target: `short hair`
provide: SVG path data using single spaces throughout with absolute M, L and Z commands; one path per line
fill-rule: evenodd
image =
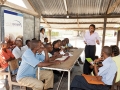
M 112 54 L 112 49 L 108 46 L 104 46 L 102 49 L 102 50 L 107 56 L 111 56 Z
M 96 26 L 93 24 L 92 23 L 89 27 L 92 26 L 95 30 Z
M 46 48 L 50 45 L 51 45 L 51 43 L 47 43 L 43 46 Z
M 45 37 L 44 40 L 48 39 L 49 38 Z
M 38 40 L 35 38 L 31 39 L 34 40 Z
M 41 27 L 40 31 L 41 33 L 43 29 L 45 32 L 45 30 L 46 29 L 42 28 Z
M 38 45 L 39 42 L 40 44 L 39 40 L 31 40 L 30 46 L 31 50 L 35 49 Z
M 30 41 L 31 40 L 26 40 L 25 44 L 26 42 L 26 46 Z
M 112 45 L 110 46 L 112 50 L 112 53 L 115 55 L 113 56 L 118 56 L 119 54 L 119 47 L 116 45 Z

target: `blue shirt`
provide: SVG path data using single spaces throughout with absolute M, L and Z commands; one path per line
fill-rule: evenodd
M 105 84 L 110 85 L 112 85 L 113 80 L 115 76 L 116 70 L 117 72 L 117 67 L 115 62 L 113 61 L 111 57 L 106 58 L 103 62 L 102 61 L 103 66 L 99 68 L 99 70 L 98 75 L 101 76 L 102 76 L 102 80 Z
M 37 59 L 36 58 L 35 54 L 30 50 L 32 49 L 27 49 L 24 53 L 22 57 L 22 61 L 20 67 L 19 67 L 16 79 L 17 81 L 25 77 L 31 77 L 36 78 L 36 76 L 37 64 L 38 64 L 41 62 Z
M 36 53 L 36 57 L 40 62 L 44 62 L 45 58 L 45 56 L 41 53 L 42 54 Z

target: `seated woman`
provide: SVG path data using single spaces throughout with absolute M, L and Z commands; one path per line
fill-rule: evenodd
M 0 55 L 0 65 L 3 71 L 8 71 L 8 61 L 14 60 L 15 58 L 11 51 L 8 49 L 7 43 L 8 42 L 5 41 L 1 42 L 1 46 Z
M 112 50 L 112 58 L 116 63 L 118 70 L 117 71 L 117 75 L 116 82 L 120 81 L 120 58 L 119 51 L 119 47 L 115 45 L 111 45 L 113 46 L 110 46 Z

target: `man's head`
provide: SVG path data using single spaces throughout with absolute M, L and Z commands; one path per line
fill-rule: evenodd
M 64 39 L 66 42 L 67 45 L 69 43 L 69 39 L 67 38 Z
M 22 41 L 23 40 L 15 40 L 15 42 L 16 46 L 21 47 L 23 46 Z
M 48 44 L 44 45 L 48 52 L 51 52 L 53 49 L 52 45 L 50 43 L 46 43 Z
M 44 42 L 48 43 L 46 42 L 48 42 L 48 38 L 46 37 L 44 38 Z
M 111 45 L 113 46 L 110 46 L 112 50 L 112 56 L 118 56 L 119 54 L 119 47 L 115 45 Z
M 66 46 L 66 41 L 64 40 L 62 40 L 62 46 Z
M 8 46 L 6 41 L 2 41 L 1 44 L 1 48 L 3 49 L 7 49 L 8 47 Z
M 39 40 L 32 40 L 30 44 L 30 48 L 33 52 L 34 50 L 34 53 L 38 53 L 36 52 L 41 48 L 41 44 Z
M 26 40 L 26 42 L 25 42 L 28 47 L 30 47 L 30 40 Z
M 102 54 L 103 58 L 105 58 L 110 57 L 112 53 L 112 49 L 108 46 L 104 46 L 102 49 Z

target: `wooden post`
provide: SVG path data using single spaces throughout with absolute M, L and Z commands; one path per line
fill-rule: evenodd
M 48 39 L 50 43 L 51 41 L 51 30 L 49 28 L 48 33 Z
M 105 39 L 106 27 L 107 18 L 104 18 L 104 22 L 103 33 L 102 44 L 102 48 L 103 48 L 105 41 Z
M 120 30 L 118 30 L 117 35 L 117 41 L 116 45 L 119 46 L 120 36 Z

